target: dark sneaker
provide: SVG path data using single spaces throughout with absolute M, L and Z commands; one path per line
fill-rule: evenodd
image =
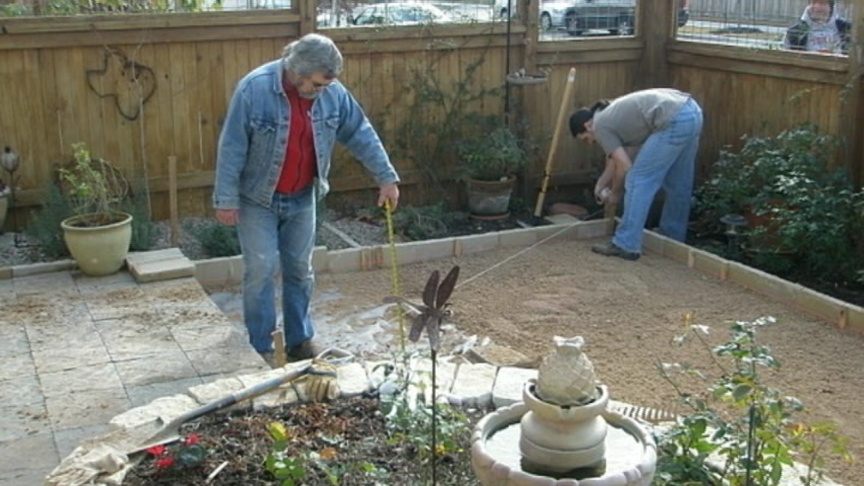
M 613 256 L 632 261 L 641 258 L 639 253 L 628 252 L 622 249 L 613 243 L 598 244 L 592 245 L 592 252 L 607 256 Z
M 292 362 L 315 358 L 321 351 L 317 345 L 310 339 L 310 340 L 305 341 L 299 345 L 286 349 L 287 362 Z

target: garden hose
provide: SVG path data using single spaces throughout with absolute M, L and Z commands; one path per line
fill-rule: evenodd
M 395 241 L 395 234 L 392 215 L 392 208 L 389 200 L 385 200 L 384 205 L 387 228 L 387 236 L 390 253 L 391 265 L 391 278 L 392 294 L 395 296 L 401 296 L 401 288 L 399 276 L 398 263 Z M 399 326 L 399 332 L 401 350 L 404 354 L 406 345 L 405 338 L 405 314 L 401 305 L 397 305 L 397 315 Z

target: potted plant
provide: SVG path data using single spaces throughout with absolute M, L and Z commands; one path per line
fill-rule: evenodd
M 507 126 L 492 118 L 488 118 L 478 126 L 488 128 L 463 141 L 458 146 L 462 177 L 468 187 L 468 201 L 470 214 L 477 219 L 505 219 L 509 214 L 509 201 L 516 178 L 514 174 L 526 164 L 526 152 L 521 141 Z
M 128 190 L 126 182 L 109 163 L 100 158 L 93 158 L 84 143 L 73 144 L 74 160 L 71 166 L 59 168 L 60 181 L 74 214 L 61 222 L 65 241 L 70 253 L 83 273 L 93 276 L 108 275 L 116 272 L 123 266 L 130 247 L 132 228 L 132 215 L 116 210 L 115 206 L 123 200 Z

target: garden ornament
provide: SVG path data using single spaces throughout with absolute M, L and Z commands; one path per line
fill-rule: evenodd
M 0 155 L 0 164 L 6 171 L 10 173 L 14 173 L 17 169 L 19 165 L 19 155 L 12 151 L 11 147 L 6 146 L 2 155 Z
M 595 374 L 594 366 L 582 350 L 584 339 L 580 336 L 569 338 L 554 335 L 555 352 L 545 357 L 538 370 L 537 387 L 536 391 L 539 398 L 549 403 L 562 406 L 578 406 L 594 401 L 598 396 L 597 380 Z
M 443 319 L 449 315 L 447 301 L 453 292 L 459 274 L 460 266 L 454 266 L 439 285 L 440 274 L 438 270 L 434 270 L 427 281 L 422 297 L 424 305 L 417 305 L 400 296 L 389 296 L 384 298 L 384 303 L 396 303 L 405 304 L 411 308 L 415 314 L 408 338 L 413 342 L 418 341 L 425 327 L 429 340 L 431 349 L 436 353 L 440 345 L 440 326 Z

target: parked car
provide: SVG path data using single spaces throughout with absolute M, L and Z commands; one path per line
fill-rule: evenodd
M 366 5 L 355 9 L 351 19 L 351 23 L 358 26 L 379 25 L 413 25 L 429 23 L 453 23 L 453 19 L 439 8 L 427 3 L 395 2 L 397 3 L 382 3 Z
M 539 16 L 540 26 L 541 30 L 550 30 L 559 28 L 565 26 L 564 15 L 567 8 L 573 4 L 573 0 L 541 0 Z M 508 0 L 495 0 L 494 9 L 499 18 L 506 20 L 508 11 Z M 517 0 L 509 0 L 510 5 L 513 7 L 514 13 L 517 9 Z
M 580 35 L 588 30 L 607 30 L 613 35 L 630 35 L 634 33 L 635 21 L 636 0 L 571 0 L 571 4 L 564 13 L 564 22 L 568 33 L 575 36 Z M 678 27 L 684 26 L 689 19 L 689 0 L 677 0 L 679 5 L 678 20 Z
M 572 4 L 572 0 L 542 0 L 540 7 L 539 18 L 541 30 L 546 31 L 565 27 L 565 14 L 568 7 Z
M 485 22 L 490 22 L 494 19 L 493 11 L 493 7 L 487 4 L 477 3 L 441 2 L 434 2 L 433 5 L 439 8 L 452 18 L 454 22 L 466 23 Z

